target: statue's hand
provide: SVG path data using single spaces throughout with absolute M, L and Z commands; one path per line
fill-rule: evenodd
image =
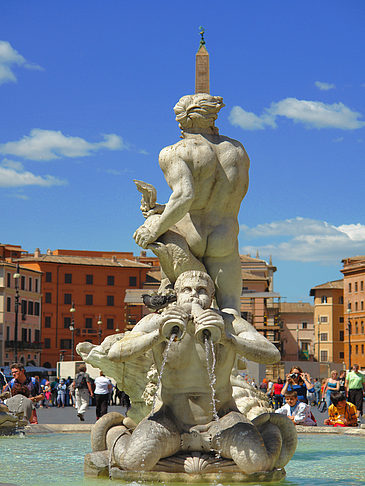
M 164 210 L 166 205 L 157 204 L 152 208 L 147 207 L 147 206 L 142 204 L 141 206 L 141 210 L 144 217 L 147 218 L 152 215 L 157 214 L 162 214 Z
M 218 312 L 213 309 L 207 309 L 202 312 L 199 316 L 194 319 L 195 323 L 202 326 L 215 326 L 219 328 L 222 332 L 224 329 L 224 322 L 223 318 Z
M 187 313 L 181 308 L 177 306 L 171 306 L 162 313 L 160 317 L 160 333 L 165 339 L 169 340 L 174 333 L 176 339 L 182 339 L 185 334 L 186 329 L 186 325 L 189 317 Z
M 154 242 L 157 238 L 157 236 L 155 232 L 148 228 L 143 225 L 142 224 L 135 232 L 133 236 L 133 237 L 138 245 L 145 249 L 150 243 Z

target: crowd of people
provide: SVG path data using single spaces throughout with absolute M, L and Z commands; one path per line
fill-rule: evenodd
M 328 409 L 328 418 L 324 419 L 324 424 L 330 426 L 356 426 L 360 423 L 363 412 L 363 405 L 365 385 L 365 375 L 360 372 L 358 364 L 354 364 L 350 372 L 331 370 L 330 377 L 321 381 L 317 378 L 313 380 L 310 375 L 297 366 L 292 367 L 285 380 L 279 378 L 274 382 L 265 378 L 258 387 L 253 379 L 251 384 L 267 395 L 275 412 L 286 415 L 296 425 L 318 425 L 311 410 L 311 406 L 317 406 L 324 412 Z M 37 416 L 37 407 L 65 407 L 72 406 L 76 408 L 78 418 L 83 422 L 85 411 L 89 405 L 96 405 L 96 420 L 108 412 L 108 405 L 120 405 L 128 410 L 130 403 L 128 395 L 121 391 L 100 370 L 100 375 L 93 380 L 86 371 L 86 365 L 81 365 L 74 379 L 70 377 L 51 380 L 44 378 L 26 376 L 23 364 L 13 363 L 11 367 L 12 379 L 7 383 L 3 380 L 0 384 L 0 389 L 3 393 L 2 397 L 9 409 L 17 411 L 17 407 L 21 406 L 25 417 L 33 424 L 38 423 Z
M 127 409 L 130 407 L 130 401 L 128 396 L 125 392 L 118 389 L 115 384 L 101 373 L 94 381 L 86 372 L 86 365 L 81 365 L 75 378 L 56 378 L 51 381 L 45 378 L 27 376 L 24 366 L 20 363 L 12 363 L 11 368 L 12 379 L 6 382 L 4 376 L 0 374 L 1 379 L 0 386 L 0 400 L 6 404 L 10 411 L 19 412 L 19 406 L 31 424 L 38 424 L 37 408 L 57 407 L 62 408 L 71 406 L 75 407 L 80 421 L 84 421 L 84 413 L 89 405 L 96 405 L 96 421 L 106 413 L 109 405 L 119 405 Z
M 329 377 L 321 381 L 317 378 L 313 379 L 298 366 L 292 367 L 284 381 L 279 377 L 276 382 L 264 378 L 258 387 L 253 380 L 251 384 L 267 395 L 275 412 L 286 415 L 297 425 L 318 425 L 311 410 L 311 406 L 318 406 L 322 412 L 328 411 L 328 417 L 324 421 L 324 425 L 345 427 L 350 426 L 356 426 L 361 423 L 361 417 L 363 413 L 363 405 L 365 385 L 365 375 L 360 372 L 358 364 L 354 364 L 350 372 L 332 370 Z

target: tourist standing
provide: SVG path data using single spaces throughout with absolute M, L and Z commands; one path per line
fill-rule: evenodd
M 329 408 L 332 402 L 331 401 L 331 396 L 332 392 L 339 391 L 340 383 L 338 379 L 338 373 L 336 370 L 332 370 L 330 376 L 331 377 L 326 380 L 323 390 L 322 399 L 324 398 L 326 402 L 327 408 Z
M 57 406 L 60 407 L 64 408 L 65 406 L 66 400 L 67 386 L 64 379 L 60 379 L 59 386 L 58 384 L 57 391 Z
M 94 392 L 96 408 L 96 419 L 98 420 L 99 418 L 107 413 L 108 406 L 110 394 L 112 390 L 112 385 L 111 380 L 104 376 L 103 371 L 100 371 L 100 376 L 94 379 L 95 388 Z
M 286 382 L 282 390 L 282 395 L 285 396 L 287 391 L 293 390 L 297 392 L 297 397 L 299 402 L 308 403 L 307 396 L 307 391 L 313 394 L 314 390 L 312 383 L 310 375 L 308 373 L 304 373 L 300 367 L 296 366 L 291 368 L 290 372 L 286 378 Z
M 346 371 L 344 370 L 342 370 L 339 375 L 339 381 L 340 385 L 339 390 L 340 392 L 346 394 L 346 388 L 345 384 L 346 382 Z
M 313 387 L 315 391 L 315 393 L 316 405 L 318 405 L 320 403 L 321 399 L 321 391 L 322 385 L 319 379 L 317 377 L 314 382 Z
M 363 411 L 363 392 L 365 388 L 365 376 L 359 372 L 359 365 L 354 363 L 352 370 L 347 375 L 345 385 L 348 397 L 348 401 L 355 405 L 357 409 L 357 415 L 358 421 L 362 415 Z
M 276 410 L 282 406 L 283 402 L 283 397 L 281 393 L 284 385 L 282 379 L 279 377 L 277 380 L 277 382 L 273 384 L 272 391 L 272 398 L 274 409 Z
M 79 371 L 76 376 L 74 381 L 75 395 L 77 415 L 80 421 L 84 421 L 84 414 L 89 405 L 90 397 L 93 397 L 93 393 L 90 376 L 86 372 L 86 365 L 83 364 L 79 366 Z

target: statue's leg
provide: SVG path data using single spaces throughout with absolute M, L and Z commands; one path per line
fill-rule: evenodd
M 167 457 L 174 454 L 180 450 L 180 434 L 172 420 L 166 415 L 163 408 L 155 414 L 141 421 L 133 432 L 127 447 L 125 451 L 120 458 L 116 458 L 119 465 L 126 470 L 151 470 L 161 458 Z
M 238 251 L 234 250 L 230 255 L 218 257 L 204 257 L 203 261 L 208 272 L 215 284 L 216 288 L 216 298 L 219 309 L 235 309 L 240 315 L 240 299 L 242 287 L 241 264 Z
M 223 417 L 217 422 L 212 425 L 209 431 L 211 438 L 211 445 L 213 450 L 219 451 L 223 457 L 232 459 L 242 471 L 247 474 L 251 474 L 257 472 L 270 470 L 271 462 L 268 450 L 266 448 L 262 436 L 253 424 L 239 412 L 231 412 Z

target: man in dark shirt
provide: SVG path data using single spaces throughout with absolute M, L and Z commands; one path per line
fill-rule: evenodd
M 5 389 L 9 389 L 11 392 L 14 385 L 19 384 L 27 387 L 30 395 L 29 398 L 34 404 L 44 399 L 44 396 L 41 389 L 40 385 L 38 381 L 31 377 L 26 377 L 24 366 L 19 363 L 14 363 L 10 366 L 13 379 L 9 383 Z M 37 410 L 33 409 L 33 413 L 29 423 L 38 423 L 37 418 L 36 411 Z

